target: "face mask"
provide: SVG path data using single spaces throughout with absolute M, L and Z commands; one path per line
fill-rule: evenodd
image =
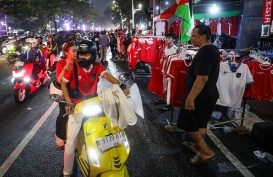
M 92 60 L 87 60 L 83 58 L 79 58 L 78 61 L 80 67 L 85 68 L 91 67 L 89 66 L 94 63 L 94 60 L 90 59 Z

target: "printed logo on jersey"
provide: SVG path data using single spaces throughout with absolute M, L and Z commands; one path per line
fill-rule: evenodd
M 78 76 L 78 80 L 81 80 L 81 76 Z
M 96 77 L 96 73 L 95 73 L 91 75 L 92 79 L 95 79 Z
M 236 77 L 239 78 L 241 77 L 242 73 L 236 73 Z

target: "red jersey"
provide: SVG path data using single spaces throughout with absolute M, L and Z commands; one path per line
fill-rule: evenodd
M 254 83 L 248 87 L 248 89 L 245 94 L 245 97 L 249 99 L 252 99 L 260 101 L 265 100 L 269 100 L 273 99 L 273 65 L 268 65 L 270 66 L 260 64 L 259 62 L 251 61 L 245 63 L 249 66 L 249 68 L 252 75 L 253 75 Z
M 56 78 L 58 78 L 58 77 L 62 71 L 62 70 L 66 64 L 66 59 L 65 58 L 61 60 L 57 63 L 56 68 Z
M 162 98 L 164 99 L 165 98 L 163 90 L 163 80 L 162 69 L 163 63 L 167 58 L 168 57 L 163 57 L 163 58 L 156 60 L 155 61 L 152 66 L 151 71 L 152 72 L 151 77 L 149 82 L 148 87 L 147 89 L 152 92 L 158 95 Z
M 182 103 L 183 99 L 185 99 L 186 93 L 186 87 L 185 82 L 188 71 L 189 66 L 187 62 L 184 60 L 174 60 L 176 61 L 172 61 L 170 70 L 168 74 L 170 77 L 171 78 L 170 103 L 173 107 L 180 107 Z
M 142 61 L 152 63 L 156 60 L 157 43 L 157 39 L 155 38 L 152 39 L 154 40 L 148 40 L 145 42 L 146 46 L 145 51 L 146 49 L 146 59 Z
M 222 18 L 220 19 L 221 25 L 221 32 L 227 34 L 229 33 L 229 27 L 228 22 L 228 18 Z
M 88 69 L 79 67 L 78 63 L 77 62 L 78 74 L 78 85 L 79 91 L 83 97 L 83 99 L 82 100 L 72 99 L 73 104 L 74 103 L 77 103 L 83 100 L 84 98 L 85 97 L 89 95 L 96 94 L 97 92 L 97 85 L 99 81 L 99 78 L 101 75 L 105 70 L 101 63 L 96 62 L 89 68 Z M 72 89 L 74 89 L 76 88 L 76 84 L 74 76 L 74 69 L 73 69 L 69 72 L 67 72 L 64 74 L 63 81 L 67 83 L 69 82 Z
M 171 24 L 169 32 L 170 31 L 172 33 L 177 34 L 175 35 L 179 36 L 181 32 L 181 21 L 175 21 Z

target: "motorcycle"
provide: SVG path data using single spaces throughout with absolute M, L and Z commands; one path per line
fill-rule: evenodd
M 130 148 L 128 140 L 124 129 L 117 127 L 111 127 L 110 119 L 104 114 L 102 103 L 98 96 L 94 94 L 94 96 L 83 101 L 73 106 L 73 110 L 75 114 L 84 114 L 84 118 L 83 120 L 82 127 L 79 134 L 75 152 L 75 157 L 83 175 L 83 176 L 88 177 L 129 177 L 129 173 L 125 164 L 128 158 L 130 152 Z M 61 92 L 60 87 L 57 82 L 53 82 L 49 87 L 58 87 L 58 94 L 50 93 L 50 98 L 55 101 L 59 102 L 63 102 L 67 104 L 71 104 L 71 103 L 63 101 L 63 99 L 60 95 Z M 140 94 L 138 90 L 138 96 L 141 101 Z M 142 104 L 137 104 L 141 106 L 143 114 Z
M 27 97 L 37 91 L 41 86 L 46 85 L 46 84 L 49 79 L 49 78 L 46 73 L 41 69 L 39 65 L 35 64 L 33 64 L 33 59 L 29 59 L 24 62 L 20 61 L 16 61 L 13 70 L 13 74 L 12 83 L 14 83 L 14 98 L 17 103 L 22 103 L 25 101 Z M 40 70 L 39 72 L 37 71 Z

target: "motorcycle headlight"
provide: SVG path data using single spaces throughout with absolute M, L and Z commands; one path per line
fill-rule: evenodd
M 88 148 L 87 151 L 89 158 L 89 160 L 90 158 L 94 166 L 99 167 L 100 167 L 100 164 L 98 159 L 98 155 L 97 151 L 93 148 Z
M 13 45 L 9 45 L 7 48 L 10 50 L 11 49 L 15 46 Z
M 24 77 L 24 79 L 23 79 L 26 83 L 30 82 L 31 79 L 28 77 Z
M 17 72 L 17 73 L 13 71 L 13 77 L 15 78 L 22 77 L 24 75 L 25 71 L 26 70 L 21 70 L 23 71 Z
M 84 115 L 89 116 L 95 116 L 101 114 L 103 110 L 102 109 L 100 105 L 98 104 L 92 104 L 84 107 L 82 112 L 83 112 Z

